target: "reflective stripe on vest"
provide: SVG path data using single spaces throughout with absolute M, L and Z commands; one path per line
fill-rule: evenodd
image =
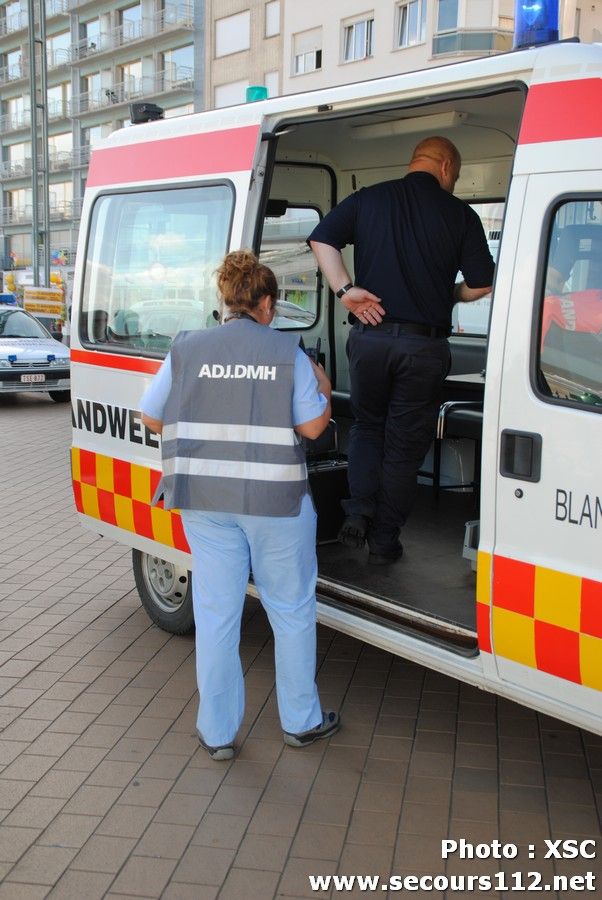
M 294 446 L 297 442 L 294 431 L 290 428 L 267 426 L 226 424 L 222 423 L 207 423 L 179 422 L 164 427 L 162 437 L 164 441 L 179 439 L 217 441 L 227 441 L 245 443 L 254 443 L 287 446 Z

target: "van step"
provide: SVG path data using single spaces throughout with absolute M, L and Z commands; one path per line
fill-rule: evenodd
M 318 599 L 325 603 L 331 602 L 340 608 L 356 614 L 367 613 L 380 620 L 381 624 L 405 629 L 410 629 L 421 637 L 442 641 L 464 651 L 477 649 L 477 636 L 475 631 L 458 624 L 385 599 L 351 587 L 318 575 L 317 588 Z

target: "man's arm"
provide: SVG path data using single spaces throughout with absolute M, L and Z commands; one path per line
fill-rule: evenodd
M 490 293 L 492 289 L 492 285 L 480 288 L 469 288 L 465 281 L 463 281 L 455 285 L 454 290 L 454 296 L 455 302 L 473 302 L 485 296 Z
M 310 245 L 318 265 L 334 293 L 351 281 L 349 274 L 346 269 L 340 250 L 328 244 L 310 240 Z M 380 299 L 368 291 L 358 286 L 353 286 L 341 299 L 342 304 L 364 324 L 377 324 L 382 321 L 385 311 L 381 304 Z

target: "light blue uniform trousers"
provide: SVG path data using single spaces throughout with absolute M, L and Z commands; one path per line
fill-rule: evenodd
M 204 741 L 212 747 L 232 743 L 240 726 L 244 712 L 244 683 L 239 651 L 241 617 L 250 570 L 274 634 L 277 701 L 283 731 L 298 733 L 314 728 L 323 720 L 315 679 L 316 657 L 316 515 L 310 495 L 305 495 L 298 517 L 268 517 L 182 510 L 184 528 L 193 558 L 192 582 L 196 641 L 196 665 L 200 702 L 196 726 Z

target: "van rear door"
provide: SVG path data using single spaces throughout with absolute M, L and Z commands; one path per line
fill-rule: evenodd
M 529 97 L 516 162 L 517 180 L 525 183 L 524 203 L 516 236 L 516 254 L 512 281 L 495 298 L 509 308 L 503 357 L 497 446 L 496 527 L 491 588 L 491 636 L 499 677 L 515 686 L 517 698 L 533 703 L 533 693 L 539 694 L 538 707 L 598 731 L 602 704 L 602 582 L 600 547 L 602 532 L 602 278 L 602 185 L 599 106 L 602 99 L 599 78 L 576 82 L 536 86 L 534 98 Z M 549 106 L 559 104 L 564 108 L 554 116 L 529 117 L 529 103 L 540 98 Z M 588 89 L 596 93 L 590 99 L 591 118 L 584 121 L 582 104 L 575 99 Z M 571 114 L 571 105 L 582 112 Z
M 243 107 L 132 127 L 116 133 L 92 154 L 83 211 L 74 290 L 74 325 L 71 344 L 71 374 L 73 417 L 73 478 L 76 503 L 83 524 L 141 550 L 166 557 L 170 547 L 186 551 L 178 515 L 150 505 L 159 472 L 158 441 L 141 425 L 140 399 L 179 330 L 215 327 L 216 292 L 213 273 L 228 249 L 240 247 L 253 172 L 268 147 L 261 139 L 261 113 L 255 108 Z

